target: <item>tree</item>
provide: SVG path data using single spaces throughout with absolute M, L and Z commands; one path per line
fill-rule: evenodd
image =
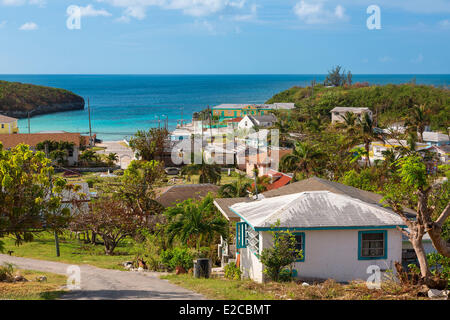
M 231 198 L 244 197 L 248 196 L 248 192 L 252 189 L 252 185 L 248 179 L 243 174 L 239 174 L 238 179 L 232 183 L 226 184 L 220 187 L 219 191 L 219 195 L 223 198 Z
M 71 229 L 76 230 L 91 231 L 102 238 L 105 246 L 105 253 L 111 256 L 117 246 L 124 238 L 135 235 L 139 229 L 146 228 L 147 224 L 145 216 L 137 215 L 127 207 L 125 203 L 117 199 L 105 197 L 91 203 L 91 212 L 82 212 L 76 216 L 74 220 L 71 224 Z
M 302 251 L 297 249 L 295 236 L 289 231 L 285 231 L 279 232 L 271 231 L 273 242 L 273 247 L 263 249 L 259 259 L 264 266 L 264 273 L 268 275 L 272 281 L 279 281 L 281 271 L 286 267 L 293 264 L 297 260 L 302 258 Z
M 221 179 L 221 167 L 214 163 L 212 164 L 205 163 L 207 162 L 203 160 L 201 164 L 190 164 L 184 167 L 181 172 L 182 175 L 188 175 L 199 174 L 199 183 L 207 183 L 218 184 Z
M 81 155 L 79 156 L 81 161 L 85 163 L 87 165 L 92 162 L 96 161 L 98 159 L 98 155 L 93 150 L 89 149 L 88 149 L 84 151 L 83 151 Z
M 152 128 L 147 131 L 139 130 L 130 140 L 129 144 L 131 148 L 141 159 L 146 161 L 157 160 L 161 161 L 163 159 L 164 149 L 165 144 L 169 135 L 169 131 L 164 128 Z
M 415 154 L 398 160 L 399 167 L 398 172 L 400 183 L 392 183 L 386 186 L 384 199 L 401 218 L 409 230 L 400 229 L 404 235 L 408 237 L 415 251 L 419 264 L 422 278 L 425 284 L 431 287 L 436 285 L 431 278 L 431 274 L 422 241 L 424 234 L 428 233 L 436 250 L 446 257 L 450 257 L 450 245 L 442 236 L 442 229 L 445 222 L 450 215 L 450 205 L 448 201 L 441 213 L 436 213 L 438 199 L 444 196 L 439 190 L 439 185 L 432 185 L 427 175 L 426 167 L 422 159 L 419 155 Z M 416 201 L 416 216 L 413 220 L 404 213 L 403 205 Z
M 347 78 L 344 70 L 341 74 L 342 67 L 338 65 L 335 68 L 330 71 L 329 71 L 327 76 L 324 82 L 324 85 L 329 86 L 333 86 L 337 87 L 342 86 L 346 83 Z M 351 81 L 351 76 L 350 79 Z
M 369 155 L 370 149 L 370 144 L 375 141 L 384 141 L 384 137 L 377 131 L 375 127 L 372 119 L 368 113 L 364 113 L 363 117 L 360 119 L 358 119 L 358 124 L 360 129 L 359 131 L 359 135 L 363 142 L 365 150 L 366 150 L 366 154 Z M 367 155 L 366 160 L 366 166 L 370 166 L 370 159 Z
M 186 200 L 173 207 L 168 208 L 165 213 L 168 219 L 167 229 L 166 230 L 171 243 L 175 238 L 179 239 L 182 243 L 195 248 L 200 252 L 200 246 L 205 242 L 209 245 L 215 236 L 221 235 L 223 238 L 227 238 L 228 230 L 228 222 L 217 212 L 213 203 L 214 199 L 210 193 L 204 199 L 196 201 L 191 199 Z
M 426 109 L 426 105 L 424 104 L 420 104 L 422 105 L 415 105 L 412 109 L 411 115 L 408 118 L 405 124 L 408 129 L 413 131 L 414 134 L 418 134 L 419 138 L 419 142 L 423 142 L 423 133 L 425 130 L 425 126 L 429 124 L 429 115 Z
M 311 176 L 314 171 L 314 167 L 315 163 L 322 155 L 322 153 L 318 151 L 316 147 L 304 142 L 296 142 L 293 152 L 282 157 L 280 164 L 280 170 L 284 172 L 288 172 L 301 173 L 307 177 Z
M 116 162 L 119 160 L 118 154 L 116 153 L 109 153 L 106 158 L 108 163 L 108 165 L 112 166 Z
M 148 222 L 150 226 L 155 226 L 160 219 L 160 215 L 164 208 L 155 200 L 156 196 L 154 188 L 160 184 L 165 175 L 162 163 L 155 161 L 139 161 L 133 160 L 125 171 L 118 189 L 115 190 L 115 197 L 121 199 L 133 214 L 134 215 L 144 217 Z
M 33 233 L 42 231 L 49 226 L 56 226 L 56 223 L 65 223 L 58 218 L 55 214 L 61 214 L 61 198 L 60 194 L 67 184 L 62 178 L 51 178 L 54 169 L 50 165 L 50 160 L 46 158 L 43 152 L 33 152 L 27 145 L 21 144 L 10 150 L 4 150 L 0 142 L 0 237 L 7 235 L 14 235 L 17 244 L 33 240 Z M 66 210 L 63 215 L 66 216 Z

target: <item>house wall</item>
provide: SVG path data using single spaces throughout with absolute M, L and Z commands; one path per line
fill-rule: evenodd
M 18 133 L 18 128 L 17 121 L 11 121 L 13 122 L 5 123 L 0 123 L 0 134 L 7 134 Z
M 344 117 L 346 112 L 332 112 L 332 123 L 339 122 L 344 122 L 343 117 L 343 115 Z M 366 111 L 366 112 L 362 112 L 358 114 L 356 114 L 361 120 L 363 116 L 363 115 L 367 112 L 369 115 L 371 119 L 372 117 L 372 113 L 371 111 Z
M 250 117 L 246 116 L 239 122 L 238 127 L 240 129 L 249 129 L 254 127 L 253 122 L 248 118 Z
M 374 260 L 358 260 L 358 232 L 363 230 L 325 230 L 301 231 L 305 233 L 305 243 L 304 262 L 295 262 L 294 267 L 298 273 L 298 277 L 304 279 L 334 279 L 340 282 L 345 282 L 358 279 L 366 280 L 369 276 L 366 271 L 368 266 L 373 265 L 378 265 L 381 270 L 394 269 L 394 262 L 397 261 L 401 262 L 402 256 L 402 239 L 400 231 L 393 229 L 384 229 L 380 228 L 379 230 L 387 230 L 387 258 Z M 262 271 L 263 267 L 255 255 L 256 260 L 247 253 L 242 256 L 242 270 L 254 268 L 250 271 L 246 271 L 245 275 L 256 281 L 261 282 L 263 278 Z M 272 237 L 270 232 L 261 232 L 260 251 L 272 245 Z M 242 250 L 249 251 L 249 249 L 240 249 Z

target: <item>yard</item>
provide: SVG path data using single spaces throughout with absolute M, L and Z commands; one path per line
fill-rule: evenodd
M 373 289 L 368 289 L 365 283 L 361 282 L 353 282 L 349 284 L 340 284 L 330 280 L 323 283 L 304 286 L 300 283 L 293 282 L 281 283 L 270 282 L 265 284 L 261 284 L 248 280 L 231 280 L 219 278 L 203 279 L 196 279 L 189 275 L 170 275 L 160 277 L 166 279 L 175 284 L 202 294 L 210 299 L 227 300 L 334 300 L 409 300 L 426 299 L 428 298 L 418 297 L 418 288 L 407 287 L 391 282 L 385 282 L 379 290 Z
M 32 242 L 24 243 L 20 246 L 16 246 L 13 238 L 9 237 L 2 238 L 4 245 L 4 252 L 13 251 L 12 256 L 31 258 L 68 263 L 75 264 L 87 264 L 102 268 L 123 270 L 122 263 L 129 260 L 133 260 L 135 256 L 133 250 L 131 243 L 126 240 L 120 243 L 116 250 L 114 255 L 110 256 L 105 255 L 103 245 L 86 244 L 82 241 L 69 237 L 69 233 L 65 233 L 60 239 L 60 257 L 56 257 L 54 239 L 53 235 L 46 233 L 40 233 Z
M 20 282 L 12 283 L 0 282 L 0 300 L 50 300 L 57 299 L 64 291 L 60 288 L 66 284 L 66 277 L 62 275 L 26 270 L 17 270 L 16 272 L 23 276 L 30 281 L 26 282 Z M 46 276 L 47 281 L 43 282 L 36 281 L 36 277 Z

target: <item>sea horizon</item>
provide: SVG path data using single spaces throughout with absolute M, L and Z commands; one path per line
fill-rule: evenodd
M 138 130 L 144 130 L 158 126 L 158 117 L 161 122 L 167 117 L 170 131 L 175 128 L 179 119 L 190 120 L 193 113 L 223 103 L 264 103 L 275 94 L 295 86 L 307 86 L 313 80 L 322 83 L 327 74 L 0 74 L 0 80 L 14 81 L 67 89 L 83 97 L 87 101 L 89 97 L 91 108 L 92 128 L 99 138 L 106 141 L 119 140 L 130 137 Z M 31 132 L 52 131 L 58 130 L 88 134 L 89 130 L 87 104 L 85 109 L 36 116 L 31 118 Z M 414 79 L 417 84 L 444 86 L 450 85 L 450 74 L 353 74 L 353 82 L 365 82 L 378 85 L 408 83 Z M 28 133 L 28 119 L 19 119 L 19 130 L 23 133 Z

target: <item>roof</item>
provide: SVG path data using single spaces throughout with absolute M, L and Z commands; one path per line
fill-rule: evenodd
M 436 150 L 446 154 L 449 154 L 450 152 L 450 145 L 444 145 L 440 146 L 433 146 L 428 149 L 436 149 Z
M 296 108 L 295 107 L 295 103 L 275 103 L 273 104 L 221 104 L 217 106 L 213 107 L 213 109 L 241 109 L 250 106 L 261 109 L 283 110 L 288 110 Z
M 259 123 L 272 122 L 276 122 L 277 120 L 277 119 L 273 114 L 270 114 L 266 115 L 259 116 L 253 115 L 248 115 L 247 117 L 256 125 Z
M 169 207 L 186 200 L 191 198 L 197 200 L 201 199 L 206 196 L 210 192 L 214 194 L 218 194 L 219 186 L 211 184 L 191 184 L 189 185 L 176 185 L 169 187 L 161 189 L 156 199 L 159 203 L 165 207 Z
M 288 184 L 279 188 L 267 191 L 263 193 L 264 198 L 269 198 L 305 192 L 316 191 L 328 191 L 337 194 L 345 195 L 379 207 L 384 207 L 380 202 L 384 196 L 349 186 L 335 182 L 315 177 L 311 178 Z M 227 207 L 221 206 L 229 203 L 233 204 L 240 201 L 235 201 L 225 202 L 221 201 L 216 204 L 220 204 L 221 210 L 228 219 L 237 217 L 238 216 Z M 404 208 L 405 212 L 411 215 L 415 215 L 415 211 L 408 208 Z
M 22 143 L 35 147 L 38 143 L 46 141 L 46 140 L 71 142 L 78 146 L 80 145 L 81 133 L 73 133 L 65 132 L 63 133 L 47 133 L 17 134 L 0 134 L 0 141 L 5 149 L 12 148 Z
M 345 195 L 333 193 L 328 191 L 315 191 L 311 192 L 304 192 L 271 198 L 267 198 L 257 201 L 233 204 L 230 208 L 255 229 L 271 228 L 279 222 L 278 228 L 333 228 L 362 227 L 391 226 L 400 226 L 404 225 L 403 221 L 400 217 L 390 210 Z
M 0 123 L 8 123 L 13 122 L 18 120 L 18 119 L 6 116 L 0 114 Z
M 247 202 L 254 201 L 250 198 L 246 197 L 242 197 L 238 198 L 217 198 L 214 200 L 214 204 L 229 221 L 236 221 L 236 222 L 240 221 L 240 217 L 230 210 L 229 207 L 237 203 Z
M 340 112 L 338 113 L 346 112 L 359 113 L 369 111 L 371 110 L 368 108 L 364 108 L 346 107 L 335 107 L 335 108 L 330 111 L 333 112 Z
M 447 142 L 449 141 L 449 137 L 448 135 L 437 132 L 430 132 L 426 131 L 424 132 L 423 133 L 423 139 L 424 141 L 437 142 Z
M 267 186 L 267 189 L 268 191 L 277 189 L 281 187 L 286 185 L 291 182 L 292 178 L 292 177 L 289 176 L 284 174 L 280 174 L 282 175 L 280 176 L 276 174 L 272 176 L 278 177 L 273 183 Z
M 241 117 L 237 117 L 232 119 L 226 120 L 224 121 L 226 122 L 233 123 L 237 123 L 241 121 L 243 118 Z

